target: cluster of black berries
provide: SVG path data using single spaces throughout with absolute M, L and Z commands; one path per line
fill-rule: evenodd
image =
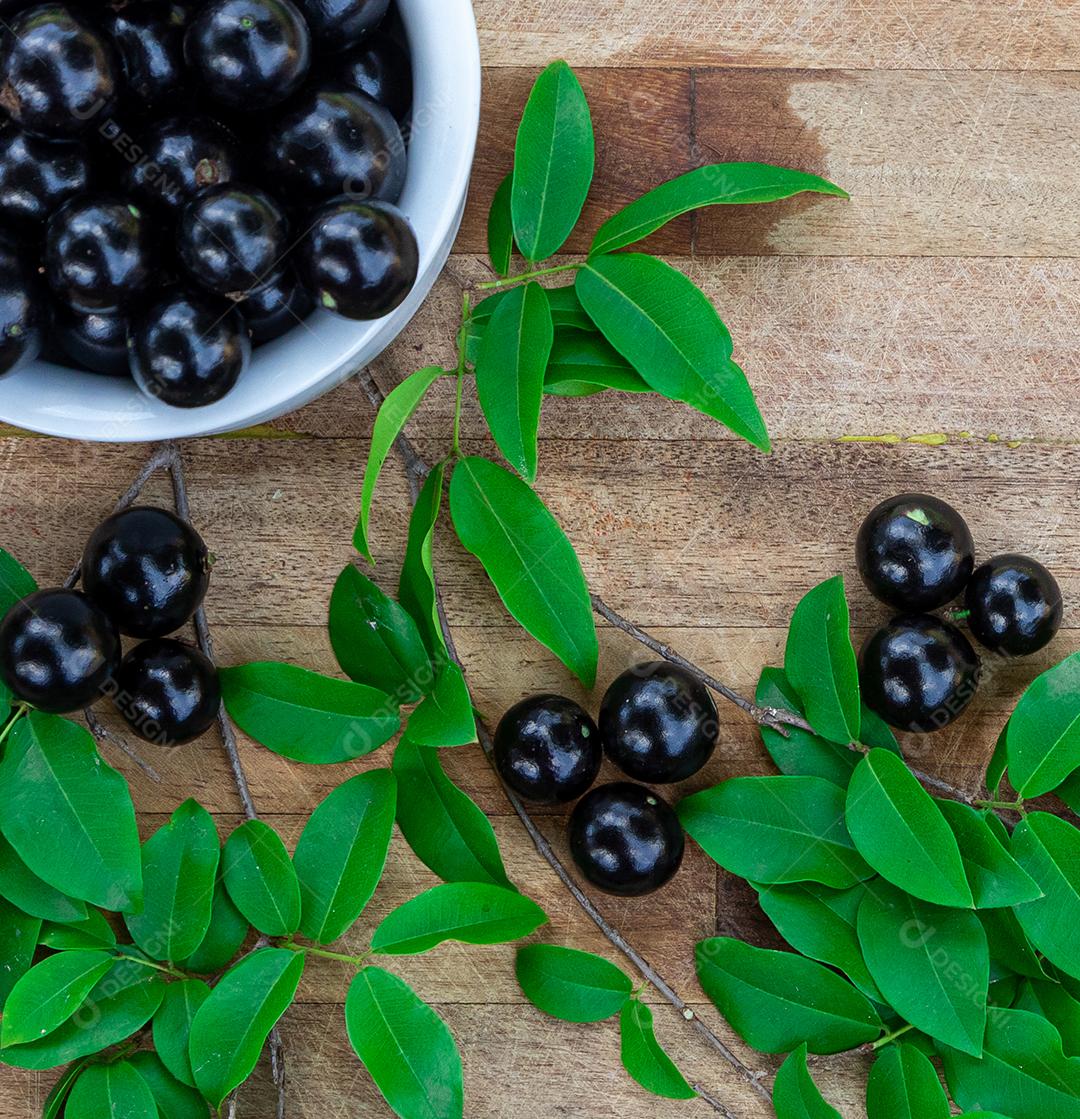
M 88 706 L 108 695 L 132 731 L 146 740 L 167 747 L 189 741 L 208 729 L 218 714 L 222 695 L 216 667 L 199 649 L 167 636 L 188 622 L 201 604 L 209 585 L 210 565 L 207 548 L 196 530 L 169 511 L 151 507 L 133 507 L 109 517 L 90 536 L 81 563 L 82 590 L 61 588 L 37 590 L 12 607 L 0 623 L 0 676 L 17 700 L 47 713 L 68 713 Z M 145 639 L 122 656 L 120 634 Z
M 286 334 L 319 305 L 351 319 L 376 320 L 400 305 L 415 284 L 419 256 L 414 231 L 395 205 L 404 187 L 408 160 L 402 128 L 411 111 L 412 73 L 403 35 L 385 0 L 74 0 L 58 3 L 8 3 L 0 33 L 0 279 L 0 374 L 45 355 L 98 373 L 131 376 L 146 394 L 174 407 L 197 407 L 218 401 L 236 384 L 255 347 Z
M 645 785 L 624 781 L 594 787 L 604 754 L 633 781 L 660 784 L 682 781 L 699 771 L 714 753 L 718 730 L 716 706 L 707 688 L 677 665 L 660 660 L 626 671 L 608 688 L 601 705 L 597 725 L 577 703 L 556 695 L 536 695 L 512 707 L 501 720 L 494 741 L 496 764 L 505 783 L 525 800 L 548 805 L 578 800 L 569 821 L 570 850 L 578 867 L 590 882 L 609 893 L 633 897 L 654 891 L 671 879 L 681 864 L 685 842 L 683 830 L 672 806 Z
M 880 503 L 867 517 L 858 533 L 856 552 L 859 572 L 872 595 L 902 613 L 867 638 L 860 655 L 860 678 L 864 700 L 872 710 L 897 729 L 925 733 L 949 725 L 965 708 L 976 693 L 982 671 L 980 657 L 957 626 L 930 613 L 964 594 L 964 609 L 956 612 L 955 619 L 965 618 L 972 635 L 991 653 L 1008 658 L 1030 655 L 1045 647 L 1061 627 L 1063 612 L 1062 594 L 1052 574 L 1034 558 L 1017 554 L 998 555 L 975 568 L 973 538 L 962 516 L 946 502 L 924 494 L 904 494 Z

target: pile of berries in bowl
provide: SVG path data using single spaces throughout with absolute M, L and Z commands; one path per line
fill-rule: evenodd
M 298 329 L 316 306 L 352 320 L 379 320 L 404 302 L 416 281 L 420 256 L 415 232 L 398 206 L 409 161 L 403 131 L 411 110 L 412 84 L 408 44 L 389 0 L 105 0 L 94 3 L 66 2 L 4 4 L 0 54 L 0 256 L 0 374 L 13 372 L 40 358 L 109 376 L 130 377 L 145 395 L 171 408 L 199 408 L 219 402 L 244 377 L 255 349 Z
M 213 725 L 221 704 L 221 688 L 216 666 L 199 648 L 170 636 L 190 621 L 209 590 L 210 556 L 201 535 L 169 510 L 139 505 L 112 515 L 100 524 L 86 543 L 80 566 L 81 589 L 66 587 L 38 589 L 12 606 L 0 623 L 0 679 L 17 702 L 51 714 L 66 714 L 86 708 L 108 696 L 132 732 L 157 746 L 175 746 L 195 739 Z M 121 635 L 137 638 L 139 642 L 123 655 Z

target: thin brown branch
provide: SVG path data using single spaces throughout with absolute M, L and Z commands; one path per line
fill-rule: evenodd
M 156 783 L 161 783 L 162 779 L 156 769 L 143 759 L 133 747 L 128 744 L 126 740 L 115 734 L 101 722 L 92 708 L 88 707 L 84 710 L 84 716 L 89 730 L 99 742 L 108 744 L 121 751 L 135 764 L 140 768 L 149 779 Z
M 250 786 L 240 758 L 235 729 L 223 703 L 218 710 L 218 722 L 223 744 L 245 815 L 248 820 L 258 819 L 258 813 L 250 790 Z M 171 443 L 166 446 L 162 464 L 169 468 L 177 514 L 185 521 L 191 522 L 191 513 L 181 452 L 177 444 Z M 269 1043 L 272 1077 L 277 1090 L 276 1119 L 285 1119 L 286 1107 L 286 1072 L 284 1048 L 279 1029 L 275 1025 L 269 1036 Z M 208 659 L 215 661 L 213 640 L 204 608 L 201 604 L 194 614 L 194 625 L 199 648 Z M 230 1119 L 235 1119 L 236 1096 L 230 1100 L 229 1113 Z

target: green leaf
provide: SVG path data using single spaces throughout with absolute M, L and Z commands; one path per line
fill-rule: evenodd
M 979 910 L 978 914 L 987 936 L 991 960 L 997 967 L 1017 974 L 1040 979 L 1045 978 L 1047 973 L 1011 908 L 1010 909 Z
M 825 1101 L 813 1080 L 807 1066 L 807 1047 L 803 1043 L 782 1064 L 775 1077 L 773 1087 L 773 1104 L 777 1119 L 841 1119 L 840 1114 Z
M 522 480 L 495 464 L 479 457 L 466 457 L 457 464 L 451 481 L 450 500 L 453 522 L 464 547 L 479 559 L 511 615 L 534 637 L 559 657 L 588 687 L 594 686 L 598 657 L 598 643 L 589 594 L 578 558 L 560 526 L 538 497 Z
M 997 798 L 1008 764 L 1007 740 L 1008 734 L 1008 723 L 998 737 L 993 754 L 987 768 L 985 779 L 986 785 L 991 798 Z
M 24 912 L 45 920 L 59 921 L 64 923 L 84 919 L 89 915 L 85 902 L 69 897 L 60 890 L 42 880 L 29 869 L 10 844 L 0 834 L 0 895 Z
M 544 392 L 549 395 L 568 397 L 581 397 L 593 395 L 606 389 L 636 393 L 652 392 L 651 387 L 617 351 L 600 334 L 562 328 L 557 330 L 545 375 Z
M 80 1076 L 85 1067 L 86 1061 L 81 1061 L 69 1066 L 57 1080 L 47 1098 L 42 1113 L 42 1119 L 59 1119 L 63 1111 L 64 1106 L 76 1079 Z
M 9 611 L 12 606 L 38 589 L 38 585 L 31 574 L 6 550 L 0 547 L 0 620 Z
M 1006 728 L 1006 743 L 1008 767 L 1011 782 L 1021 798 L 1032 798 L 1053 790 L 1080 766 L 1080 654 L 1073 654 L 1035 679 L 1019 700 Z
M 177 1081 L 153 1052 L 146 1051 L 134 1053 L 128 1060 L 140 1075 L 153 1095 L 161 1119 L 208 1119 L 208 1106 L 196 1090 Z
M 470 944 L 497 944 L 516 940 L 528 935 L 547 921 L 547 916 L 536 903 L 514 890 L 483 883 L 445 883 L 430 889 L 393 910 L 377 928 L 372 938 L 371 947 L 374 952 L 393 955 L 407 955 L 423 953 L 449 940 Z
M 391 1109 L 403 1119 L 463 1119 L 463 1077 L 461 1061 L 454 1040 L 442 1019 L 401 980 L 379 967 L 367 966 L 355 977 L 348 991 L 345 1008 L 346 1027 L 351 1045 Z
M 0 1034 L 0 1043 L 4 1047 L 36 1041 L 46 1036 L 70 1018 L 113 964 L 113 957 L 105 951 L 83 951 L 63 952 L 47 957 L 27 972 L 15 985 L 6 1001 Z
M 538 78 L 526 105 L 517 135 L 511 200 L 514 235 L 522 255 L 532 263 L 549 258 L 561 248 L 579 220 L 593 177 L 595 157 L 594 135 L 588 103 L 576 75 L 564 60 L 552 63 Z
M 223 697 L 228 711 L 240 729 L 278 755 L 307 764 L 332 764 L 370 754 L 400 730 L 400 715 L 397 703 L 383 691 L 360 684 L 334 679 L 286 663 L 258 662 L 220 669 Z
M 661 1047 L 655 1036 L 652 1010 L 635 998 L 624 1005 L 620 1014 L 621 1059 L 624 1067 L 631 1077 L 647 1091 L 657 1096 L 672 1099 L 695 1099 L 697 1094 L 674 1063 Z
M 476 360 L 476 389 L 484 415 L 497 446 L 509 464 L 530 483 L 536 478 L 538 455 L 537 438 L 544 389 L 545 373 L 553 342 L 553 324 L 545 290 L 534 282 L 513 289 L 499 305 L 485 331 Z
M 339 576 L 331 597 L 329 612 L 329 635 L 336 658 L 343 672 L 355 682 L 368 685 L 395 696 L 401 703 L 415 703 L 430 687 L 435 675 L 425 645 L 415 622 L 406 610 L 351 564 Z
M 0 769 L 0 802 L 5 806 L 0 828 L 23 861 L 36 875 L 63 892 L 109 910 L 131 911 L 140 901 L 142 890 L 141 855 L 133 805 L 126 780 L 102 760 L 88 731 L 68 720 L 34 711 L 14 724 Z
M 600 1022 L 620 1012 L 632 995 L 632 981 L 620 968 L 599 956 L 583 951 L 547 944 L 530 944 L 517 951 L 515 967 L 518 983 L 529 1001 L 545 1013 L 560 1020 L 578 1023 Z
M 867 1107 L 868 1119 L 949 1119 L 952 1111 L 932 1062 L 912 1045 L 902 1044 L 886 1048 L 877 1058 L 870 1073 L 867 1086 Z
M 4 1008 L 6 1001 L 13 987 L 30 969 L 38 943 L 41 927 L 40 919 L 26 914 L 0 897 L 0 1013 Z
M 665 183 L 644 195 L 607 220 L 599 229 L 590 248 L 590 255 L 613 252 L 643 239 L 675 219 L 694 210 L 715 205 L 758 203 L 777 201 L 806 191 L 848 198 L 847 192 L 816 175 L 761 163 L 735 162 L 703 166 Z
M 398 780 L 397 822 L 407 842 L 419 859 L 440 878 L 447 881 L 487 882 L 503 886 L 510 886 L 492 826 L 485 813 L 445 775 L 437 749 L 421 747 L 404 739 L 399 742 L 394 755 L 393 770 Z
M 941 1042 L 977 1056 L 981 1051 L 987 1013 L 983 996 L 989 983 L 989 955 L 986 934 L 974 912 L 929 905 L 880 881 L 863 899 L 858 916 L 858 934 L 866 963 L 886 1002 L 909 1023 Z
M 877 748 L 865 756 L 856 769 L 848 789 L 846 815 L 848 829 L 862 857 L 888 881 L 919 898 L 943 906 L 972 907 L 974 903 L 957 842 L 938 805 L 909 770 L 901 758 Z
M 557 331 L 580 331 L 596 335 L 596 327 L 582 306 L 574 288 L 570 286 L 545 289 L 554 325 Z M 498 307 L 509 297 L 513 288 L 496 292 L 475 305 L 470 311 L 468 320 L 469 334 L 467 351 L 470 361 L 474 361 L 486 329 Z
M 1044 812 L 1034 812 L 1024 818 L 1013 832 L 1011 853 L 1021 867 L 1034 879 L 1044 894 L 1042 898 L 1016 906 L 1013 911 L 1031 943 L 1054 964 L 1070 975 L 1080 978 L 1080 942 L 1076 936 L 1080 925 L 1080 832 L 1070 823 Z
M 362 485 L 361 510 L 353 541 L 354 547 L 370 562 L 374 562 L 369 545 L 369 529 L 371 506 L 380 472 L 395 442 L 431 386 L 447 372 L 438 366 L 430 366 L 413 373 L 389 392 L 379 409 L 373 429 L 369 454 Z
M 160 960 L 182 959 L 194 952 L 205 936 L 210 923 L 214 887 L 220 856 L 220 845 L 214 821 L 207 811 L 192 799 L 175 809 L 170 821 L 144 844 L 142 854 L 144 904 L 138 915 L 127 915 L 125 922 L 136 944 L 151 957 Z
M 101 1051 L 128 1038 L 150 1020 L 160 1004 L 166 985 L 158 972 L 138 963 L 127 960 L 117 960 L 91 991 L 74 1015 L 41 1040 L 17 1046 L 0 1048 L 0 1062 L 24 1069 L 41 1070 L 55 1067 Z
M 1065 803 L 1075 815 L 1080 815 L 1080 770 L 1072 774 L 1054 791 L 1055 795 Z
M 676 808 L 682 825 L 708 855 L 728 871 L 753 881 L 769 884 L 811 881 L 838 888 L 847 888 L 872 873 L 855 848 L 844 824 L 844 792 L 822 777 L 737 777 L 683 799 Z
M 408 737 L 418 745 L 430 747 L 452 747 L 474 743 L 477 739 L 476 724 L 470 695 L 462 670 L 454 662 L 447 662 L 442 668 L 431 693 L 415 710 L 409 718 L 407 730 Z
M 214 889 L 210 925 L 202 942 L 191 956 L 180 965 L 187 971 L 199 974 L 209 974 L 221 970 L 233 959 L 247 937 L 250 927 L 247 921 L 232 902 L 224 885 L 220 872 Z
M 698 978 L 708 997 L 748 1045 L 767 1053 L 787 1053 L 805 1043 L 811 1052 L 836 1054 L 875 1039 L 883 1028 L 877 1012 L 865 997 L 840 976 L 822 964 L 791 953 L 756 948 L 735 939 L 720 937 L 699 942 L 695 955 Z
M 1078 1119 L 1080 1115 L 1080 1059 L 1064 1057 L 1058 1031 L 1043 1018 L 1022 1010 L 999 1009 L 988 1019 L 984 1056 L 980 1061 L 955 1049 L 943 1048 L 942 1056 L 947 1082 L 955 1101 L 965 1109 L 989 1108 L 1017 1119 Z
M 264 948 L 249 955 L 225 975 L 196 1014 L 191 1028 L 190 1057 L 196 1085 L 213 1107 L 219 1107 L 228 1094 L 246 1080 L 254 1069 L 269 1034 L 293 1000 L 304 968 L 304 955 L 284 949 Z
M 398 599 L 415 620 L 431 657 L 440 663 L 446 659 L 446 647 L 440 624 L 432 563 L 432 547 L 434 530 L 441 504 L 446 463 L 439 463 L 430 472 L 419 494 L 410 519 L 406 551 L 400 577 Z
M 110 948 L 116 947 L 116 934 L 100 910 L 90 908 L 85 919 L 68 923 L 47 923 L 42 926 L 40 937 L 41 944 L 52 949 L 61 950 Z
M 825 779 L 845 789 L 855 768 L 861 759 L 860 753 L 794 726 L 785 727 L 786 735 L 764 724 L 760 729 L 764 745 L 775 763 L 782 773 L 794 776 L 813 776 Z M 802 703 L 783 670 L 766 666 L 761 673 L 754 700 L 760 707 L 772 707 L 805 717 Z
M 378 769 L 353 777 L 331 792 L 313 812 L 297 844 L 294 858 L 302 899 L 301 932 L 318 943 L 328 944 L 339 938 L 355 923 L 370 899 L 382 875 L 391 842 L 396 806 L 396 779 L 388 769 Z
M 732 359 L 731 336 L 710 301 L 685 275 L 656 258 L 640 254 L 594 257 L 577 275 L 575 287 L 582 304 L 605 337 L 657 393 L 688 404 L 720 422 L 759 449 L 769 451 L 770 442 L 753 393 L 741 368 Z
M 862 702 L 861 707 L 861 723 L 859 739 L 860 743 L 871 748 L 881 748 L 902 756 L 901 750 L 894 732 L 879 716 Z
M 977 908 L 1008 907 L 1042 897 L 1042 891 L 1030 876 L 1020 867 L 980 812 L 970 806 L 954 801 L 939 798 L 936 802 L 956 838 Z
M 509 174 L 501 182 L 494 195 L 489 212 L 487 232 L 488 253 L 493 269 L 500 278 L 508 277 L 514 246 L 514 233 L 511 201 L 513 185 L 513 175 Z
M 195 1082 L 190 1060 L 189 1045 L 192 1024 L 197 1012 L 210 996 L 211 991 L 208 985 L 200 980 L 184 980 L 169 985 L 162 1003 L 154 1017 L 152 1025 L 154 1046 L 164 1066 L 177 1081 L 194 1088 Z
M 807 719 L 820 735 L 843 745 L 859 741 L 861 725 L 861 707 L 857 660 L 851 641 L 848 606 L 842 577 L 837 576 L 820 584 L 804 596 L 793 613 L 786 646 L 784 670 L 790 683 L 801 699 Z
M 65 1119 L 158 1119 L 159 1113 L 155 1099 L 147 1083 L 128 1061 L 121 1061 L 114 1063 L 89 1065 L 75 1082 L 65 1108 Z
M 778 931 L 792 948 L 811 958 L 838 968 L 871 1000 L 885 1002 L 866 966 L 856 932 L 858 909 L 868 889 L 876 888 L 874 883 L 862 883 L 839 892 L 810 882 L 791 885 L 761 887 L 758 899 L 761 907 Z
M 227 840 L 222 857 L 224 882 L 231 898 L 237 908 L 256 929 L 268 936 L 291 936 L 299 929 L 301 918 L 301 889 L 296 870 L 282 840 L 274 830 L 262 821 L 251 819 L 237 827 Z
M 1036 1013 L 1047 1019 L 1058 1031 L 1061 1036 L 1064 1054 L 1069 1057 L 1080 1057 L 1080 1002 L 1069 993 L 1061 984 L 1045 980 L 1027 979 L 1022 985 L 1013 1007 Z

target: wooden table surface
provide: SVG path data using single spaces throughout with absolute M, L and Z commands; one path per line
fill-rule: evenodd
M 765 458 L 695 412 L 646 396 L 546 402 L 538 488 L 569 531 L 594 590 L 724 680 L 750 691 L 763 664 L 778 662 L 790 610 L 807 588 L 839 570 L 848 575 L 859 633 L 882 616 L 853 578 L 852 541 L 860 518 L 877 499 L 913 487 L 947 497 L 967 515 L 983 556 L 1007 549 L 1030 551 L 1053 566 L 1072 606 L 1080 589 L 1078 562 L 1080 203 L 1077 190 L 1080 18 L 1067 0 L 732 3 L 667 0 L 476 0 L 486 71 L 484 125 L 470 211 L 448 271 L 412 327 L 371 370 L 384 389 L 421 364 L 448 362 L 461 285 L 482 277 L 486 205 L 509 164 L 515 122 L 536 69 L 557 55 L 576 66 L 595 110 L 599 175 L 584 229 L 642 190 L 705 161 L 764 160 L 821 173 L 851 191 L 851 202 L 810 197 L 770 206 L 722 209 L 677 222 L 651 244 L 705 287 L 728 323 L 776 444 Z M 184 446 L 195 517 L 218 559 L 208 605 L 222 663 L 274 657 L 332 671 L 324 624 L 329 591 L 349 552 L 373 411 L 353 381 L 310 406 L 260 430 Z M 703 1117 L 706 1104 L 650 1099 L 620 1071 L 615 1025 L 573 1026 L 545 1018 L 524 1004 L 513 977 L 513 949 L 445 947 L 397 969 L 444 1014 L 464 1052 L 468 1117 Z M 0 440 L 0 539 L 46 583 L 66 574 L 85 536 L 145 460 L 147 449 L 60 442 L 7 431 Z M 678 879 L 657 897 L 636 901 L 598 900 L 605 914 L 752 1065 L 772 1073 L 774 1062 L 749 1054 L 706 1003 L 692 975 L 693 942 L 717 932 L 774 942 L 749 892 L 692 850 Z M 566 670 L 515 626 L 444 524 L 436 541 L 447 604 L 478 706 L 492 720 L 521 695 L 543 689 L 581 696 Z M 348 978 L 336 964 L 313 962 L 285 1026 L 292 1119 L 386 1114 L 372 1083 L 348 1050 L 339 1008 Z M 614 955 L 533 849 L 474 747 L 450 755 L 450 772 L 491 815 L 512 876 L 552 917 L 546 939 Z M 1040 669 L 1080 645 L 1072 611 L 1065 631 L 1041 658 L 995 673 L 964 720 L 934 738 L 904 743 L 917 765 L 974 789 L 1014 697 Z M 152 758 L 164 779 L 155 785 L 118 755 L 148 831 L 184 798 L 195 795 L 216 814 L 223 834 L 238 818 L 239 805 L 217 739 Z M 245 741 L 242 753 L 261 812 L 292 839 L 315 802 L 354 771 L 389 760 L 386 751 L 352 767 L 299 767 Z M 663 1002 L 656 1000 L 658 1034 L 688 1075 L 746 1119 L 772 1114 Z M 769 768 L 753 726 L 726 706 L 718 753 L 687 790 Z M 373 526 L 378 579 L 393 587 L 403 543 L 408 494 L 395 463 L 382 484 Z M 381 915 L 434 880 L 398 842 L 384 884 L 348 943 L 360 946 Z M 814 1075 L 845 1117 L 862 1118 L 863 1057 L 813 1059 Z M 51 1077 L 0 1070 L 0 1119 L 35 1117 Z M 584 700 L 595 709 L 604 686 L 643 651 L 610 629 L 601 629 L 601 682 Z M 431 453 L 444 444 L 453 403 L 445 385 L 414 422 L 419 445 Z M 241 1094 L 241 1119 L 271 1114 L 265 1079 Z M 469 446 L 484 447 L 480 415 L 470 409 L 463 430 Z M 562 815 L 542 822 L 564 852 Z

